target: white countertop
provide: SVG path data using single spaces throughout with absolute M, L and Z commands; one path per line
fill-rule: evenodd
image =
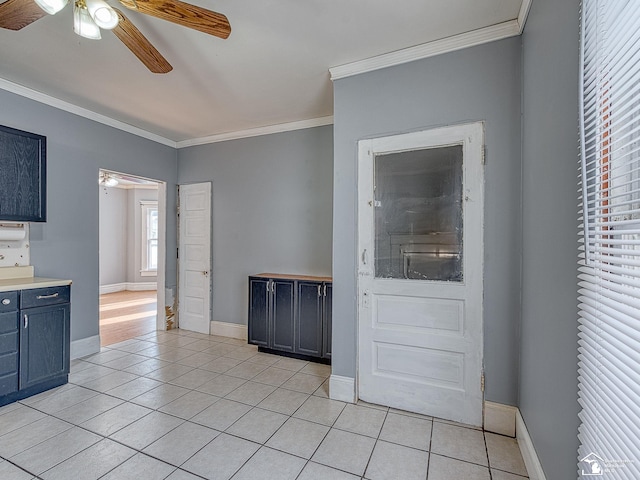
M 4 292 L 8 291 L 41 288 L 69 285 L 73 282 L 70 280 L 57 279 L 37 277 L 27 277 L 24 278 L 0 279 L 0 292 Z

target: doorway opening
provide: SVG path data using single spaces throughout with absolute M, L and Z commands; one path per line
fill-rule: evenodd
M 166 186 L 164 182 L 108 170 L 100 169 L 98 177 L 99 203 L 99 325 L 101 346 L 107 346 L 158 330 L 165 330 L 165 296 Z

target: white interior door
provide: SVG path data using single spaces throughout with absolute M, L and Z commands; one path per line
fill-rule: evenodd
M 366 401 L 474 425 L 482 425 L 482 379 L 483 183 L 483 123 L 474 123 L 369 140 L 359 141 L 358 184 L 359 303 L 358 312 L 358 397 Z
M 179 317 L 179 328 L 207 334 L 210 332 L 211 250 L 210 242 L 211 228 L 211 183 L 199 183 L 197 184 L 180 185 L 179 190 L 179 299 L 178 307 Z

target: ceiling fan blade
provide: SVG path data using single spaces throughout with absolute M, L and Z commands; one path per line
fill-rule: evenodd
M 118 9 L 114 9 L 118 15 L 119 21 L 117 26 L 112 30 L 115 34 L 134 55 L 153 73 L 169 73 L 173 68 L 168 62 L 127 17 Z
M 8 0 L 0 5 L 0 28 L 3 28 L 17 31 L 25 27 L 46 15 L 48 15 L 32 0 Z
M 231 27 L 226 16 L 179 0 L 119 0 L 121 4 L 127 8 L 193 29 L 225 39 L 231 34 Z

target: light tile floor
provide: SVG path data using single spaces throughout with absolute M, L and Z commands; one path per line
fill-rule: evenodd
M 445 421 L 364 403 L 348 404 L 328 399 L 329 366 L 260 353 L 243 341 L 182 331 L 156 332 L 102 348 L 100 353 L 72 362 L 69 384 L 10 405 L 0 407 L 0 479 L 7 480 L 157 480 L 248 480 L 252 479 L 269 480 L 444 480 L 467 479 L 490 480 L 524 480 L 526 472 L 516 440 Z

